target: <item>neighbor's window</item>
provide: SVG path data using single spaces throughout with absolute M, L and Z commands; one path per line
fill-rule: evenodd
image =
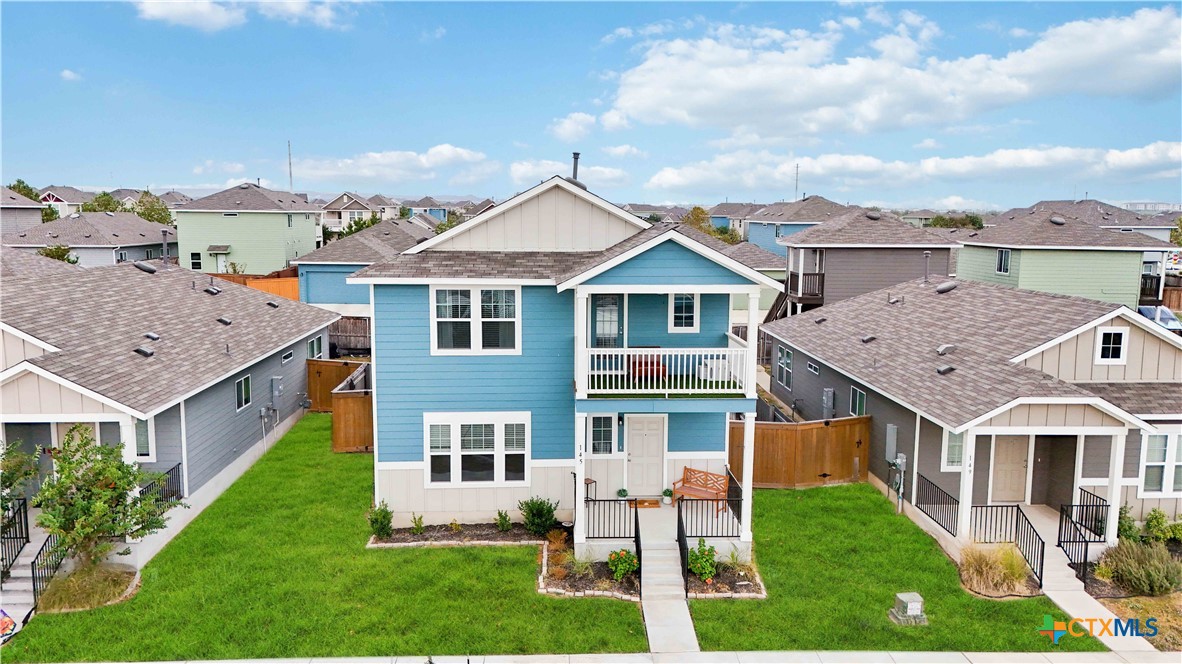
M 1009 274 L 1010 270 L 1010 259 L 1011 251 L 1008 249 L 998 249 L 996 253 L 996 259 L 995 272 L 1001 274 Z
M 287 224 L 288 228 L 292 228 L 293 226 L 293 215 L 289 214 L 287 216 Z
M 866 394 L 861 390 L 855 387 L 851 386 L 850 395 L 850 414 L 854 416 L 861 416 L 865 415 L 865 410 Z
M 125 251 L 117 251 L 117 262 L 126 262 L 128 259 L 128 253 Z
M 612 454 L 615 450 L 614 442 L 616 430 L 615 417 L 610 415 L 591 417 L 591 453 L 597 455 Z
M 190 255 L 190 259 L 191 269 L 198 271 L 202 270 L 202 254 L 198 252 L 192 252 Z
M 956 434 L 945 431 L 941 459 L 942 471 L 947 472 L 958 472 L 963 464 L 964 438 L 963 434 Z
M 307 357 L 310 359 L 318 359 L 322 357 L 322 337 L 317 336 L 307 341 Z
M 776 378 L 779 383 L 787 389 L 791 390 L 793 352 L 789 349 L 782 346 L 777 346 L 777 355 Z
M 819 366 L 812 362 L 807 362 L 806 367 L 809 372 L 819 376 Z
M 251 403 L 251 378 L 249 374 L 235 382 L 236 400 L 236 408 L 239 412 Z
M 1182 494 L 1182 437 L 1176 434 L 1158 434 L 1145 436 L 1145 460 L 1143 478 L 1143 492 L 1157 494 Z
M 1096 349 L 1095 364 L 1125 364 L 1128 339 L 1128 328 L 1120 327 L 1101 327 L 1096 329 Z
M 147 248 L 145 254 L 146 259 L 151 260 L 156 258 L 157 249 Z
M 512 288 L 468 289 L 440 288 L 434 290 L 432 314 L 432 352 L 438 354 L 516 354 L 520 352 L 520 290 Z M 479 298 L 479 306 L 473 306 L 473 298 Z
M 281 364 L 286 364 L 294 358 L 294 350 L 288 350 L 282 354 L 281 359 Z
M 429 458 L 427 476 L 428 486 L 482 483 L 524 483 L 527 478 L 527 459 L 529 452 L 529 413 L 475 413 L 424 413 L 426 453 Z
M 348 220 L 351 222 L 357 221 L 361 221 L 364 217 L 363 211 L 352 210 L 348 212 Z
M 698 315 L 699 303 L 699 295 L 679 293 L 670 295 L 669 326 L 667 330 L 671 333 L 691 333 L 699 331 L 699 319 Z

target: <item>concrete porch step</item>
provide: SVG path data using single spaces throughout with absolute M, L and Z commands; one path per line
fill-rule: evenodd
M 29 605 L 31 607 L 34 601 L 32 589 L 20 591 L 9 591 L 6 587 L 3 593 L 3 606 L 7 612 L 7 606 Z M 12 611 L 8 615 L 13 616 Z

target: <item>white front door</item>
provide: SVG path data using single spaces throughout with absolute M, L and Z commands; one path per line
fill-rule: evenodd
M 628 490 L 630 496 L 658 496 L 662 490 L 665 437 L 665 419 L 661 416 L 631 416 L 626 416 L 627 428 L 626 451 L 628 459 L 627 464 Z
M 1025 500 L 1027 458 L 1029 442 L 1029 436 L 1012 436 L 1000 435 L 995 438 L 992 500 L 996 502 L 1021 502 Z
M 227 273 L 228 269 L 227 262 L 227 254 L 215 254 L 216 262 L 216 272 L 220 274 Z

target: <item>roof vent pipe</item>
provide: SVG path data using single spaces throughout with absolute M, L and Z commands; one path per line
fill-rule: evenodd
M 579 152 L 573 152 L 572 154 L 573 158 L 572 179 L 577 180 L 578 178 L 578 165 L 580 154 Z
M 169 253 L 167 237 L 170 232 L 166 229 L 161 229 L 162 239 L 162 253 L 161 253 L 163 265 L 168 266 L 170 258 Z
M 929 282 L 930 269 L 930 265 L 931 251 L 925 249 L 923 253 L 925 266 L 924 279 L 925 284 Z

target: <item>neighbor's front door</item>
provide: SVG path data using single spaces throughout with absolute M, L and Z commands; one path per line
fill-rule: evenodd
M 227 258 L 227 254 L 215 254 L 216 262 L 216 270 L 218 274 L 223 274 L 228 272 Z
M 995 441 L 992 499 L 996 502 L 1023 502 L 1026 498 L 1025 489 L 1026 485 L 1029 436 L 1010 436 L 998 435 Z
M 664 462 L 665 433 L 664 418 L 659 416 L 628 416 L 626 450 L 628 457 L 628 491 L 631 496 L 658 496 L 662 490 L 662 466 Z

